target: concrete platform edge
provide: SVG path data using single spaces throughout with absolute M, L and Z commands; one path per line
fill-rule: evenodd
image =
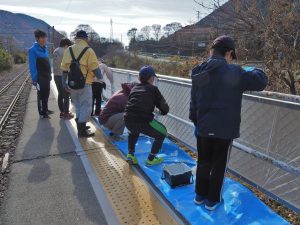
M 118 218 L 113 209 L 99 181 L 97 176 L 94 171 L 87 156 L 82 147 L 79 141 L 75 131 L 72 126 L 71 121 L 66 120 L 65 123 L 72 138 L 73 142 L 76 147 L 75 152 L 76 150 L 76 153 L 80 158 L 87 175 L 90 182 L 93 190 L 96 196 L 98 202 L 102 209 L 106 220 L 109 225 L 121 225 L 117 218 Z M 54 95 L 56 100 L 58 95 L 56 87 L 53 81 L 51 83 L 51 90 Z
M 168 213 L 172 216 L 179 225 L 187 225 L 188 223 L 186 220 L 174 211 L 169 203 L 167 203 L 167 200 L 163 199 L 164 197 L 156 190 L 151 182 L 145 178 L 141 171 L 134 167 L 132 167 L 132 169 L 134 172 L 136 174 L 142 179 L 153 194 L 166 209 Z M 93 123 L 97 129 L 102 129 L 97 122 L 93 121 Z M 125 160 L 126 160 L 126 157 L 122 154 L 120 152 L 121 157 Z

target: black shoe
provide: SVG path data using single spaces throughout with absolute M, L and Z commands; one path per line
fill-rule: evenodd
M 86 123 L 77 123 L 78 135 L 79 138 L 85 138 L 92 137 L 96 134 L 94 133 L 90 133 L 90 132 L 86 130 Z
M 44 115 L 40 115 L 40 118 L 43 119 L 50 119 L 52 118 L 48 116 L 50 115 L 46 114 Z
M 88 126 L 85 126 L 87 127 L 84 129 L 88 130 L 92 127 Z M 76 124 L 78 124 L 78 120 L 80 119 L 76 118 L 75 119 Z
M 47 113 L 49 115 L 54 114 L 54 111 L 50 110 L 48 110 Z

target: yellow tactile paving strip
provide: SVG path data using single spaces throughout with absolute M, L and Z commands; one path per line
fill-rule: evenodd
M 106 138 L 101 131 L 97 130 L 94 138 L 82 139 L 80 141 L 83 148 L 86 152 L 95 172 L 98 176 L 99 180 L 102 185 L 113 208 L 116 213 L 121 224 L 128 225 L 155 225 L 159 224 L 164 225 L 172 225 L 178 224 L 170 215 L 165 208 L 159 201 L 142 179 L 135 174 L 127 163 L 120 155 L 118 151 Z

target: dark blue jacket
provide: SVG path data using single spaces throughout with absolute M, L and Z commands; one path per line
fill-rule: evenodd
M 166 101 L 159 90 L 158 87 L 147 83 L 139 83 L 133 87 L 130 93 L 129 98 L 127 105 L 125 109 L 124 118 L 125 122 L 148 123 L 154 119 L 154 115 L 153 113 L 156 106 L 160 111 L 161 115 L 166 115 L 169 111 L 169 107 Z
M 192 84 L 190 108 L 190 120 L 193 121 L 198 130 L 198 136 L 207 137 L 212 137 L 224 139 L 231 139 L 238 138 L 240 134 L 241 111 L 242 97 L 243 92 L 248 91 L 261 91 L 267 86 L 268 79 L 264 72 L 258 69 L 255 69 L 251 71 L 246 71 L 239 65 L 228 64 L 223 57 L 213 56 L 203 63 L 194 68 L 192 72 Z
M 42 78 L 51 80 L 51 68 L 49 60 L 48 51 L 46 45 L 45 47 L 41 47 L 36 41 L 31 48 L 29 50 L 29 65 L 32 81 L 37 82 L 38 82 L 39 78 L 44 79 Z

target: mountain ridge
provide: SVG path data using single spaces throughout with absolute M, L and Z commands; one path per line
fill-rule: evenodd
M 34 30 L 39 29 L 43 30 L 47 33 L 49 42 L 53 42 L 55 47 L 59 44 L 59 40 L 63 37 L 60 33 L 55 30 L 53 31 L 52 27 L 47 23 L 41 19 L 30 16 L 23 13 L 15 13 L 3 10 L 0 10 L 0 38 L 14 38 L 14 44 L 20 49 L 29 49 L 32 44 L 35 41 L 34 36 Z

